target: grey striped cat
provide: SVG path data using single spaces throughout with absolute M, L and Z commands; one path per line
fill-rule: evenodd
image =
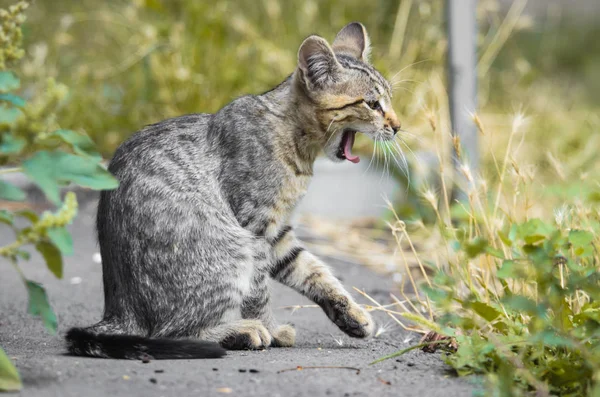
M 296 332 L 290 325 L 277 323 L 270 309 L 268 283 L 269 277 L 296 290 L 317 303 L 341 330 L 352 337 L 363 338 L 373 335 L 374 324 L 369 314 L 358 305 L 326 265 L 302 246 L 289 223 L 292 210 L 305 193 L 313 172 L 313 163 L 321 150 L 333 161 L 360 161 L 351 151 L 356 132 L 360 131 L 374 140 L 392 140 L 400 126 L 392 107 L 390 84 L 368 63 L 369 39 L 363 24 L 351 23 L 340 31 L 331 45 L 323 38 L 313 35 L 304 40 L 299 49 L 297 68 L 283 83 L 261 95 L 250 95 L 236 99 L 214 114 L 194 114 L 171 119 L 146 127 L 120 146 L 108 168 L 121 181 L 118 189 L 101 193 L 97 215 L 97 228 L 102 258 L 105 305 L 103 320 L 88 328 L 72 328 L 66 335 L 68 351 L 75 355 L 136 359 L 150 356 L 157 359 L 221 357 L 229 349 L 257 349 L 272 346 L 294 346 Z

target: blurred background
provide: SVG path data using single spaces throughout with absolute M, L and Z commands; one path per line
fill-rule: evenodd
M 122 141 L 143 126 L 170 117 L 195 112 L 214 112 L 237 96 L 267 91 L 295 69 L 297 48 L 305 36 L 316 33 L 330 40 L 347 22 L 357 20 L 366 25 L 373 45 L 372 59 L 375 66 L 395 84 L 394 106 L 403 123 L 402 146 L 409 165 L 407 173 L 401 158 L 381 150 L 374 154 L 372 142 L 361 140 L 357 143 L 364 159 L 358 166 L 348 163 L 340 165 L 318 160 L 314 182 L 298 213 L 329 219 L 376 223 L 390 215 L 387 197 L 402 219 L 430 220 L 433 212 L 422 204 L 427 193 L 442 197 L 439 168 L 451 163 L 452 147 L 448 115 L 445 2 L 440 0 L 321 1 L 305 0 L 217 1 L 173 0 L 39 0 L 29 9 L 24 35 L 28 55 L 22 63 L 23 79 L 31 96 L 42 88 L 49 76 L 69 87 L 69 97 L 56 117 L 60 126 L 89 133 L 107 159 Z M 597 174 L 600 142 L 600 47 L 597 42 L 600 32 L 600 3 L 594 0 L 544 1 L 479 0 L 476 11 L 478 28 L 477 47 L 478 120 L 481 156 L 480 174 L 491 184 L 499 177 L 496 158 L 505 158 L 509 147 L 511 161 L 538 183 L 531 186 L 548 205 L 568 193 L 581 192 Z M 0 0 L 2 6 L 12 1 Z

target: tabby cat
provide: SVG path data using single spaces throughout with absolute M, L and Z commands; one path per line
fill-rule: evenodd
M 363 24 L 351 23 L 340 31 L 331 45 L 323 38 L 313 35 L 304 40 L 299 49 L 297 69 L 284 82 L 266 93 L 238 98 L 214 114 L 193 114 L 171 119 L 146 127 L 120 146 L 108 168 L 120 181 L 119 189 L 101 192 L 97 215 L 97 229 L 102 259 L 105 306 L 103 320 L 88 328 L 72 328 L 66 336 L 69 353 L 76 355 L 133 359 L 148 357 L 160 359 L 220 357 L 229 349 L 256 349 L 272 346 L 289 347 L 295 343 L 295 330 L 289 325 L 276 323 L 270 308 L 268 282 L 269 277 L 294 289 L 314 301 L 341 330 L 352 337 L 363 338 L 373 335 L 374 323 L 369 314 L 357 304 L 326 265 L 302 246 L 289 223 L 292 211 L 306 191 L 313 172 L 313 163 L 321 149 L 333 161 L 359 162 L 360 158 L 351 152 L 357 131 L 375 140 L 392 140 L 400 126 L 391 106 L 391 85 L 368 63 L 369 39 Z

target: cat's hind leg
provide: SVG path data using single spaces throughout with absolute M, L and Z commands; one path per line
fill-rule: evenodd
M 201 331 L 199 335 L 200 340 L 212 341 L 220 343 L 222 347 L 231 350 L 253 350 L 266 348 L 270 346 L 272 342 L 272 336 L 264 325 L 260 320 L 252 319 L 243 319 L 220 325 Z

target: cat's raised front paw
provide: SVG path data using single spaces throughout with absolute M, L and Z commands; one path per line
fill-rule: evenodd
M 360 338 L 367 338 L 373 335 L 375 324 L 370 314 L 365 310 L 356 304 L 352 304 L 346 312 L 341 315 L 336 323 L 341 330 L 351 337 Z

